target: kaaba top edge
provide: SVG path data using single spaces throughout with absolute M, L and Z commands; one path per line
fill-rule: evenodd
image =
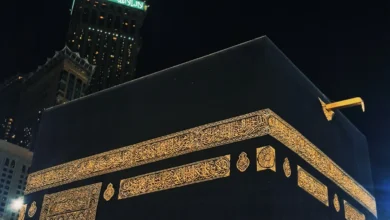
M 210 56 L 214 56 L 227 51 L 246 44 L 250 44 L 253 42 L 263 40 L 270 44 L 277 50 L 281 53 L 284 53 L 265 35 L 239 44 L 238 44 L 218 51 L 195 59 L 173 66 L 141 77 L 125 83 L 118 85 L 112 87 L 77 99 L 68 102 L 61 105 L 54 106 L 46 109 L 43 111 L 46 112 L 51 111 L 57 108 L 61 108 L 71 104 L 76 103 L 85 99 L 91 98 L 95 96 L 98 96 L 103 93 L 108 93 L 112 90 L 120 89 L 122 87 L 126 86 L 130 86 L 141 81 L 150 79 L 154 77 L 158 77 L 159 75 L 171 70 L 175 68 L 179 68 L 184 65 L 189 65 L 192 63 L 202 61 L 202 59 L 206 59 L 210 57 Z M 330 99 L 326 95 L 322 93 L 320 89 L 304 74 L 286 57 L 285 57 L 287 61 L 296 69 L 298 74 L 310 85 L 310 89 L 316 93 L 320 94 L 322 99 L 327 102 L 330 102 Z M 340 117 L 347 122 L 350 127 L 360 133 L 364 135 L 341 111 L 337 111 L 338 117 Z

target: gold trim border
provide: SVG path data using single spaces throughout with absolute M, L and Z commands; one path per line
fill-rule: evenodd
M 25 195 L 45 189 L 88 178 L 134 167 L 177 156 L 210 148 L 237 142 L 267 135 L 270 135 L 282 143 L 301 157 L 307 162 L 345 191 L 365 207 L 377 217 L 376 201 L 373 196 L 319 149 L 294 128 L 269 109 L 266 109 L 197 127 L 132 145 L 73 161 L 29 174 Z
M 228 177 L 230 176 L 231 160 L 231 155 L 227 155 L 196 162 L 154 172 L 121 180 L 118 196 L 118 200 L 129 198 L 142 195 L 171 189 L 208 181 Z

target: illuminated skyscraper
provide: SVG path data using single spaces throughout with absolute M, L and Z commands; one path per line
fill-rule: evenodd
M 137 56 L 141 47 L 140 29 L 146 14 L 147 6 L 145 2 L 134 0 L 74 0 L 71 11 L 72 15 L 67 40 L 67 44 L 72 51 L 79 52 L 81 57 L 85 57 L 92 64 L 97 66 L 94 74 L 92 78 L 88 93 L 91 93 L 105 89 L 133 79 L 135 75 Z

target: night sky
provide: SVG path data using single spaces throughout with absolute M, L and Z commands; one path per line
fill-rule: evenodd
M 209 1 L 149 0 L 150 7 L 142 32 L 144 43 L 139 59 L 137 75 L 142 76 L 234 45 L 266 34 L 291 60 L 305 74 L 332 100 L 340 100 L 357 96 L 363 97 L 368 112 L 362 113 L 358 107 L 342 110 L 347 116 L 367 137 L 370 147 L 370 153 L 380 219 L 390 219 L 390 195 L 389 191 L 390 181 L 390 26 L 390 2 L 352 1 L 299 1 L 249 1 L 213 0 Z M 45 62 L 47 57 L 52 57 L 55 50 L 63 49 L 69 20 L 69 9 L 73 0 L 39 1 L 18 0 L 2 2 L 0 42 L 1 42 L 1 61 L 0 81 L 19 72 L 24 73 L 33 71 Z

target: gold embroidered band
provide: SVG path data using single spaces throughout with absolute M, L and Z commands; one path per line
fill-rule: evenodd
M 175 188 L 206 181 L 227 177 L 230 175 L 230 155 L 215 158 L 181 166 L 139 176 L 121 180 L 118 199 L 123 199 L 159 191 Z
M 266 109 L 214 123 L 209 124 L 191 129 L 132 145 L 60 165 L 29 174 L 25 195 L 38 191 L 91 177 L 109 173 L 177 156 L 214 147 L 258 137 L 266 135 L 270 135 L 282 143 L 301 157 L 320 172 L 349 194 L 376 216 L 377 214 L 375 198 L 358 183 L 313 144 L 287 123 L 269 109 Z
M 55 219 L 74 219 L 95 220 L 96 216 L 96 212 L 102 183 L 97 183 L 90 185 L 86 186 L 72 189 L 56 193 L 45 195 L 40 216 L 40 220 Z
M 298 176 L 298 186 L 300 187 L 324 204 L 329 207 L 328 192 L 327 186 L 322 183 L 307 172 L 302 168 L 299 166 L 297 166 Z
M 344 205 L 345 219 L 348 220 L 365 220 L 365 215 L 361 213 L 355 208 L 346 201 L 344 199 Z

